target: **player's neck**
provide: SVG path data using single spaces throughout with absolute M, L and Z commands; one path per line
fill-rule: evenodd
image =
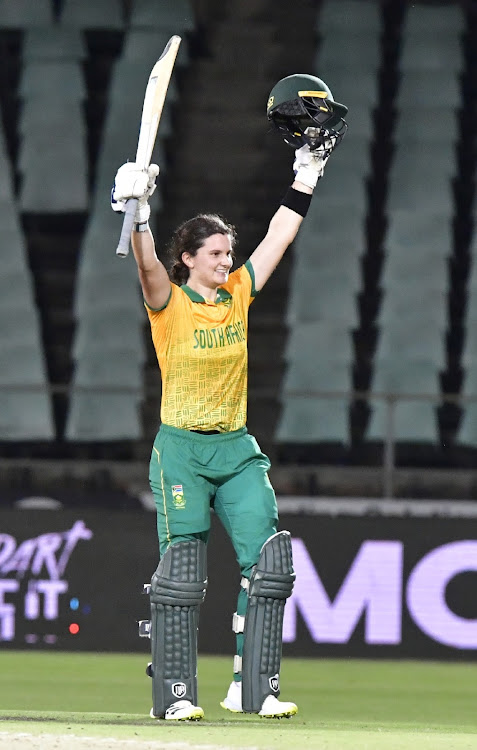
M 211 287 L 202 284 L 196 280 L 189 279 L 186 283 L 188 287 L 201 296 L 213 302 L 216 302 L 218 286 Z

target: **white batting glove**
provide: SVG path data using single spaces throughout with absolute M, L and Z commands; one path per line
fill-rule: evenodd
M 323 150 L 319 149 L 311 151 L 307 144 L 295 151 L 295 160 L 293 165 L 293 169 L 295 173 L 295 179 L 305 185 L 313 189 L 315 188 L 318 181 L 323 175 L 325 166 L 329 156 L 324 156 Z
M 138 198 L 138 204 L 134 220 L 137 224 L 147 222 L 150 216 L 150 208 L 148 201 L 156 189 L 155 181 L 159 173 L 159 167 L 155 164 L 151 164 L 147 170 L 141 170 L 135 162 L 127 162 L 120 167 L 116 174 L 115 180 L 111 195 L 111 206 L 114 211 L 121 212 L 125 211 L 127 200 L 131 198 Z

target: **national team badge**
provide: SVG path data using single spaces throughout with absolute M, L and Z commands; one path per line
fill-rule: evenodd
M 183 486 L 180 484 L 171 486 L 173 503 L 175 507 L 179 509 L 181 508 L 185 508 L 186 502 L 184 497 Z

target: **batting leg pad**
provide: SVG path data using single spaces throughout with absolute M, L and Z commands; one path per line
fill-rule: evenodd
M 279 696 L 279 678 L 282 650 L 282 635 L 284 611 L 286 600 L 292 593 L 295 577 L 293 569 L 291 539 L 289 531 L 282 531 L 269 538 L 263 545 L 258 563 L 254 568 L 250 580 L 248 605 L 244 625 L 244 640 L 242 666 L 242 708 L 244 712 L 256 713 L 260 710 L 267 695 Z
M 178 700 L 189 700 L 197 706 L 197 642 L 200 604 L 204 601 L 207 584 L 207 571 L 206 546 L 202 541 L 194 540 L 178 543 L 170 547 L 163 556 L 152 578 L 150 592 L 151 616 L 151 643 L 152 661 L 149 671 L 152 681 L 153 713 L 155 717 L 163 717 L 168 707 Z

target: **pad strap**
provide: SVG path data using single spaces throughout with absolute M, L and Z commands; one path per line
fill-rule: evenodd
M 232 624 L 232 629 L 234 633 L 244 633 L 245 617 L 246 616 L 238 615 L 236 611 L 233 615 Z

